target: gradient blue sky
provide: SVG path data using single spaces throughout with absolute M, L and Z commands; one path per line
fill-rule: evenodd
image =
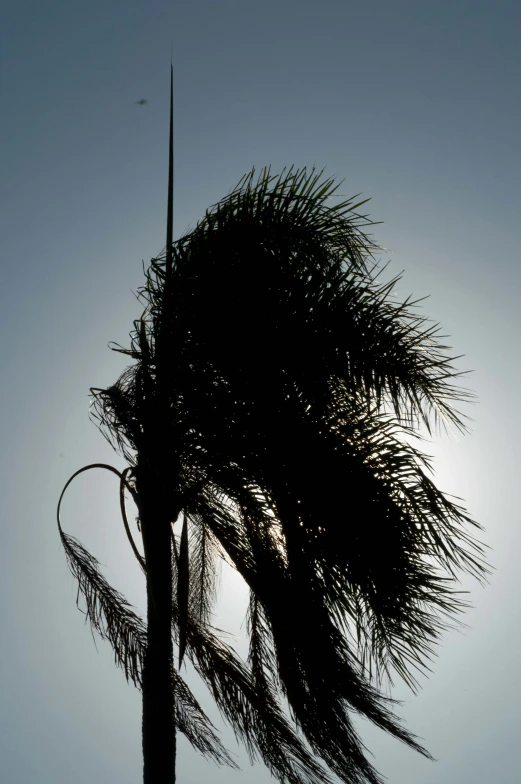
M 121 465 L 88 418 L 88 387 L 112 384 L 124 364 L 107 349 L 108 340 L 124 343 L 140 308 L 132 294 L 142 282 L 141 263 L 162 250 L 165 232 L 168 74 L 171 39 L 174 47 L 176 106 L 176 232 L 181 233 L 253 166 L 316 165 L 346 180 L 340 192 L 370 196 L 377 240 L 387 248 L 392 272 L 405 271 L 401 294 L 432 295 L 422 308 L 449 332 L 462 369 L 474 369 L 467 382 L 478 396 L 471 436 L 433 444 L 440 486 L 465 498 L 472 514 L 484 524 L 495 572 L 487 590 L 468 583 L 475 608 L 466 615 L 467 630 L 445 635 L 433 672 L 417 697 L 397 685 L 408 726 L 423 738 L 438 762 L 430 763 L 364 724 L 361 730 L 390 784 L 509 784 L 521 778 L 518 738 L 521 724 L 519 518 L 519 352 L 521 116 L 520 5 L 511 1 L 339 0 L 221 0 L 100 2 L 4 0 L 0 57 L 2 274 L 1 283 L 1 527 L 0 780 L 6 784 L 89 784 L 93 781 L 137 784 L 141 781 L 140 697 L 124 680 L 104 642 L 96 650 L 79 611 L 54 522 L 55 504 L 65 479 L 85 462 L 108 460 Z M 64 504 L 65 524 L 106 564 L 106 575 L 143 609 L 142 587 L 117 515 L 117 489 L 110 475 L 82 476 Z M 179 784 L 243 782 L 266 784 L 271 778 L 261 765 L 236 773 L 209 766 L 181 742 Z M 224 575 L 220 613 L 244 645 L 244 593 L 234 575 Z

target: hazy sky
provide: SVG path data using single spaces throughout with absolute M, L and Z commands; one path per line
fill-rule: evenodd
M 345 180 L 340 192 L 370 196 L 377 240 L 387 248 L 391 272 L 405 271 L 401 294 L 432 295 L 422 308 L 450 334 L 461 368 L 474 370 L 467 382 L 480 399 L 472 409 L 472 435 L 433 445 L 439 486 L 466 499 L 471 514 L 484 524 L 495 572 L 487 590 L 468 582 L 475 608 L 466 615 L 467 630 L 445 635 L 433 673 L 416 697 L 397 684 L 408 727 L 422 737 L 438 762 L 430 763 L 365 724 L 360 725 L 377 765 L 391 784 L 509 784 L 520 779 L 521 680 L 518 673 L 521 642 L 519 487 L 520 291 L 521 135 L 519 38 L 521 19 L 520 3 L 506 0 L 364 0 L 256 0 L 141 1 L 3 0 L 0 59 L 1 223 L 1 505 L 0 781 L 6 784 L 80 784 L 141 781 L 140 699 L 114 665 L 108 644 L 94 643 L 75 602 L 76 589 L 59 542 L 54 520 L 56 500 L 67 476 L 87 462 L 107 460 L 122 465 L 88 418 L 88 388 L 113 383 L 123 366 L 122 358 L 106 349 L 109 340 L 124 343 L 140 308 L 132 294 L 142 282 L 141 264 L 162 249 L 165 240 L 168 73 L 171 40 L 176 77 L 176 232 L 181 233 L 253 166 L 316 165 Z M 100 472 L 80 477 L 64 504 L 64 523 L 105 563 L 107 577 L 142 610 L 143 590 L 118 517 L 116 483 Z M 271 781 L 261 764 L 238 773 L 208 765 L 182 741 L 179 759 L 179 784 Z M 236 578 L 225 577 L 220 612 L 240 636 L 244 594 Z M 195 687 L 213 717 L 211 702 Z

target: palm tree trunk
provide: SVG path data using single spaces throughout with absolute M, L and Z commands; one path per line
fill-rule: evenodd
M 174 699 L 172 675 L 173 665 L 173 655 L 171 629 L 172 608 L 171 513 L 162 490 L 158 474 L 141 463 L 136 472 L 136 487 L 139 499 L 140 516 L 147 572 L 147 647 L 144 664 L 142 690 L 143 700 L 142 736 L 144 768 L 144 784 L 173 784 L 175 780 L 175 766 L 176 744 L 174 717 Z

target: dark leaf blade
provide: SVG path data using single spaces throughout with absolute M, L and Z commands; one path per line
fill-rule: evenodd
M 173 686 L 176 702 L 175 725 L 185 736 L 192 746 L 206 758 L 211 759 L 218 764 L 224 764 L 238 770 L 238 764 L 233 760 L 228 751 L 223 745 L 216 733 L 213 725 L 202 709 L 185 682 L 177 672 L 173 669 Z
M 208 686 L 220 711 L 232 727 L 237 737 L 243 741 L 252 760 L 259 754 L 274 777 L 287 784 L 330 784 L 330 778 L 293 730 L 277 702 L 272 685 L 266 681 L 264 689 L 259 688 L 248 669 L 233 650 L 210 631 L 190 623 L 188 639 L 188 652 L 197 670 Z
M 188 525 L 188 518 L 185 512 L 184 516 L 181 536 L 179 558 L 177 592 L 177 602 L 179 610 L 179 667 L 180 669 L 186 647 L 188 616 L 189 609 L 190 579 L 189 548 Z
M 124 598 L 111 587 L 99 571 L 99 563 L 75 538 L 63 533 L 62 540 L 71 571 L 78 581 L 79 591 L 86 601 L 86 615 L 93 629 L 97 631 L 101 638 L 109 641 L 113 648 L 116 662 L 124 671 L 127 678 L 141 689 L 142 671 L 146 647 L 146 626 Z M 238 767 L 218 737 L 212 724 L 180 675 L 173 669 L 172 674 L 176 708 L 174 720 L 178 728 L 187 738 L 193 747 L 205 756 L 220 764 Z
M 189 555 L 189 570 L 190 574 L 189 587 L 189 608 L 190 616 L 200 623 L 209 623 L 211 618 L 213 604 L 216 596 L 217 566 L 216 562 L 218 556 L 216 544 L 208 528 L 196 518 L 190 518 Z
M 100 571 L 99 563 L 76 538 L 65 533 L 61 527 L 58 507 L 58 520 L 60 536 L 70 570 L 78 582 L 78 602 L 81 594 L 85 602 L 85 614 L 92 628 L 103 640 L 108 640 L 113 648 L 116 664 L 122 668 L 127 679 L 141 690 L 142 684 L 142 674 L 146 648 L 146 625 L 123 596 L 108 583 Z M 172 670 L 175 701 L 174 723 L 196 750 L 215 762 L 237 768 L 236 764 L 218 737 L 212 724 L 179 674 Z
M 424 755 L 429 756 L 413 735 L 403 728 L 388 707 L 393 703 L 369 685 L 338 631 L 331 622 L 326 609 L 313 594 L 308 578 L 310 572 L 303 568 L 296 583 L 288 582 L 281 570 L 281 564 L 275 552 L 270 555 L 261 546 L 254 548 L 262 559 L 258 565 L 266 580 L 260 581 L 256 569 L 242 560 L 241 551 L 235 548 L 231 552 L 237 568 L 265 607 L 265 615 L 270 618 L 277 661 L 278 674 L 292 711 L 312 748 L 343 781 L 380 782 L 380 778 L 364 756 L 364 748 L 353 726 L 350 712 L 356 711 Z M 224 515 L 221 510 L 218 518 L 212 519 L 212 510 L 208 509 L 206 518 L 209 525 L 222 536 Z M 297 619 L 306 616 L 306 627 L 304 631 Z
M 86 606 L 85 613 L 93 629 L 97 631 L 101 638 L 109 641 L 113 649 L 116 662 L 124 671 L 127 680 L 131 680 L 136 686 L 140 687 L 144 652 L 146 644 L 146 626 L 123 596 L 109 585 L 99 570 L 99 562 L 73 537 L 61 531 L 61 537 L 69 567 L 78 582 L 79 593 L 83 596 Z

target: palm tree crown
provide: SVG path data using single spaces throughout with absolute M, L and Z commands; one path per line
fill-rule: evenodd
M 469 396 L 457 386 L 458 375 L 435 327 L 418 315 L 412 302 L 398 303 L 392 294 L 397 279 L 381 283 L 375 245 L 367 233 L 370 221 L 358 211 L 364 202 L 331 200 L 338 186 L 318 173 L 291 169 L 276 177 L 265 168 L 257 179 L 252 171 L 189 232 L 151 262 L 141 294 L 146 308 L 132 335 L 131 348 L 119 349 L 135 360 L 112 388 L 94 391 L 96 413 L 103 431 L 129 462 L 120 479 L 123 515 L 125 490 L 132 494 L 140 510 L 143 471 L 164 502 L 168 521 L 181 520 L 181 532 L 171 536 L 171 623 L 180 663 L 187 654 L 253 759 L 258 754 L 280 782 L 314 784 L 331 780 L 319 761 L 348 784 L 382 781 L 365 756 L 351 716 L 359 713 L 428 757 L 427 753 L 394 716 L 392 700 L 382 695 L 378 680 L 395 671 L 414 688 L 416 670 L 426 665 L 441 631 L 464 606 L 454 587 L 458 571 L 484 576 L 483 551 L 470 532 L 475 525 L 462 508 L 435 487 L 416 437 L 438 421 L 463 430 L 465 422 L 454 406 Z M 113 644 L 117 661 L 136 684 L 141 686 L 147 627 L 103 578 L 96 562 L 77 541 L 62 531 L 62 540 L 95 628 Z M 239 572 L 250 590 L 248 660 L 244 663 L 212 626 L 216 565 L 223 558 Z M 171 669 L 175 724 L 201 752 L 219 761 L 234 764 L 176 668 Z M 131 542 L 145 572 L 151 567 Z

